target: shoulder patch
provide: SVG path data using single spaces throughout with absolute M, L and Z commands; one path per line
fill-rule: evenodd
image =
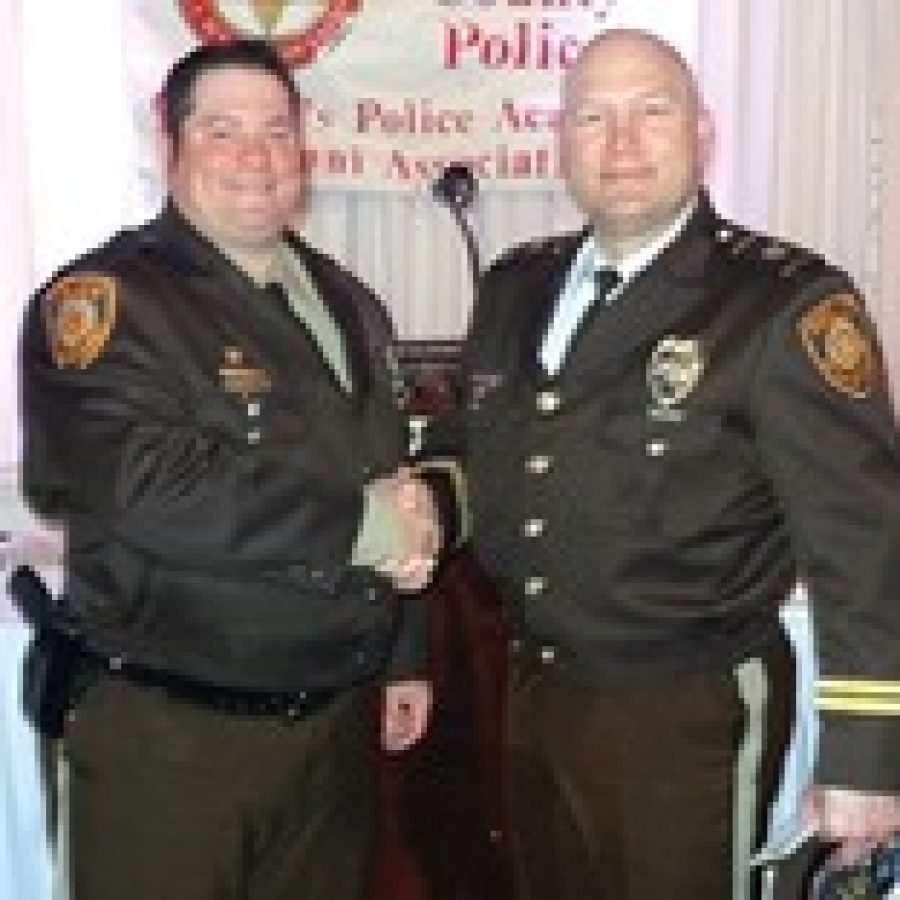
M 830 387 L 856 399 L 866 399 L 871 396 L 877 385 L 880 372 L 878 354 L 869 323 L 858 297 L 848 292 L 828 296 L 820 300 L 803 314 L 796 324 L 803 346 L 817 371 Z
M 85 369 L 99 357 L 110 337 L 116 320 L 118 300 L 118 281 L 111 276 L 95 273 L 76 273 L 61 277 L 48 289 L 42 300 L 42 315 L 52 357 L 58 367 Z

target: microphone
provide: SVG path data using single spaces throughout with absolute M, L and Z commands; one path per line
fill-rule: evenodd
M 464 164 L 457 163 L 446 166 L 439 177 L 432 185 L 432 192 L 435 199 L 449 206 L 467 210 L 473 204 L 478 192 L 477 182 L 470 167 Z

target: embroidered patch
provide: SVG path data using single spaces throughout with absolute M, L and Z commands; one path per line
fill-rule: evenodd
M 858 297 L 846 292 L 824 298 L 804 314 L 796 325 L 804 347 L 819 374 L 833 388 L 856 399 L 866 399 L 873 393 L 878 379 L 878 357 L 867 320 Z
M 52 357 L 58 367 L 85 369 L 98 358 L 109 340 L 116 320 L 118 299 L 118 283 L 114 277 L 93 273 L 79 273 L 62 277 L 49 288 L 42 301 L 42 314 Z

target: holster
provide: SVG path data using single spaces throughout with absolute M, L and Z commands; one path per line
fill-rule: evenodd
M 62 735 L 67 714 L 96 679 L 100 670 L 98 664 L 82 651 L 79 640 L 57 627 L 53 617 L 54 598 L 39 576 L 29 566 L 20 566 L 10 575 L 9 590 L 15 604 L 33 630 L 33 636 L 23 662 L 22 699 L 25 716 L 42 736 L 55 739 Z

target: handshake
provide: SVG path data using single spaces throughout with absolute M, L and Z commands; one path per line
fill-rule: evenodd
M 427 586 L 433 574 L 444 539 L 438 508 L 430 487 L 407 467 L 400 467 L 396 472 L 373 480 L 366 485 L 366 511 L 362 534 L 365 545 L 363 562 L 389 578 L 399 591 L 417 591 Z

